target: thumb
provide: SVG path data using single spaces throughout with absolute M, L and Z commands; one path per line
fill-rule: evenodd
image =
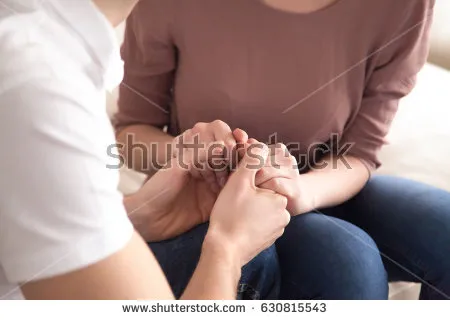
M 243 130 L 239 128 L 238 128 L 233 131 L 233 135 L 236 141 L 236 142 L 241 143 L 247 143 L 248 138 L 248 134 Z
M 254 186 L 256 173 L 262 168 L 263 168 L 265 164 L 269 154 L 269 149 L 267 145 L 260 143 L 255 140 L 255 142 L 246 145 L 245 153 L 236 170 L 230 178 L 230 183 L 242 183 L 242 181 L 246 181 Z

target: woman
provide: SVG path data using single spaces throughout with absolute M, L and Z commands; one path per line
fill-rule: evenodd
M 162 145 L 173 142 L 173 135 L 198 133 L 203 143 L 229 139 L 231 128 L 241 127 L 251 137 L 268 143 L 283 142 L 300 162 L 300 172 L 285 165 L 278 171 L 268 169 L 260 175 L 260 183 L 290 196 L 289 209 L 293 218 L 284 235 L 276 244 L 281 274 L 280 299 L 384 299 L 388 297 L 388 281 L 414 281 L 422 283 L 421 299 L 444 299 L 450 296 L 450 224 L 450 194 L 409 180 L 371 175 L 380 165 L 377 156 L 398 106 L 398 101 L 412 90 L 416 75 L 425 62 L 428 51 L 428 37 L 434 0 L 371 1 L 349 0 L 249 0 L 143 1 L 129 19 L 123 51 L 125 76 L 120 95 L 116 125 L 120 142 L 131 133 L 137 141 Z M 151 173 L 144 165 L 152 161 L 166 162 L 167 152 L 159 148 L 148 155 L 126 159 L 132 168 Z M 213 189 L 223 186 L 223 173 L 217 173 L 217 180 L 205 175 Z M 246 134 L 239 134 L 230 144 L 246 139 Z M 160 130 L 168 125 L 168 135 Z

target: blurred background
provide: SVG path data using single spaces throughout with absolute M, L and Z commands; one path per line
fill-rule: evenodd
M 433 29 L 431 36 L 432 42 L 429 60 L 431 62 L 442 66 L 450 70 L 450 0 L 437 0 L 436 4 Z

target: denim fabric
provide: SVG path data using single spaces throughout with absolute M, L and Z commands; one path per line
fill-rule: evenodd
M 450 295 L 450 193 L 427 185 L 400 178 L 385 176 L 373 176 L 360 193 L 342 205 L 293 217 L 283 236 L 276 242 L 276 250 L 272 246 L 244 267 L 238 293 L 238 299 L 388 299 L 388 281 L 410 281 L 422 283 L 421 299 L 448 299 Z M 175 239 L 150 245 L 161 265 L 175 293 L 179 297 L 186 286 L 198 261 L 202 243 L 208 225 L 202 225 Z
M 186 287 L 195 269 L 200 256 L 202 243 L 207 231 L 208 224 L 203 224 L 184 234 L 174 239 L 156 243 L 150 243 L 149 245 L 160 264 L 173 290 L 176 297 L 179 298 Z M 242 275 L 237 290 L 237 299 L 246 300 L 277 299 L 279 295 L 280 278 L 278 260 L 276 249 L 273 246 L 262 252 L 254 259 L 242 268 Z
M 281 293 L 280 297 L 284 299 L 386 299 L 388 295 L 388 281 L 409 281 L 422 283 L 421 299 L 450 299 L 450 193 L 421 183 L 395 177 L 374 175 L 360 193 L 342 205 L 317 212 L 298 216 L 292 220 L 284 235 L 277 243 L 282 278 Z

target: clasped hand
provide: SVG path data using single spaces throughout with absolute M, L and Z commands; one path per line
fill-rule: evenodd
M 131 199 L 136 208 L 130 211 L 129 215 L 135 227 L 146 241 L 158 241 L 173 238 L 200 224 L 210 221 L 207 237 L 208 241 L 220 244 L 235 253 L 243 265 L 281 236 L 290 219 L 290 213 L 295 214 L 302 207 L 299 201 L 301 193 L 301 180 L 294 159 L 283 145 L 278 145 L 269 147 L 253 139 L 249 139 L 245 132 L 238 129 L 233 132 L 227 125 L 219 120 L 208 124 L 201 123 L 174 139 L 174 156 L 165 167 L 156 173 Z M 191 143 L 195 140 L 201 147 L 193 149 L 185 148 L 186 144 Z M 226 155 L 237 154 L 239 161 L 235 161 Z M 236 152 L 237 144 L 243 146 Z M 217 169 L 217 162 L 223 164 Z

